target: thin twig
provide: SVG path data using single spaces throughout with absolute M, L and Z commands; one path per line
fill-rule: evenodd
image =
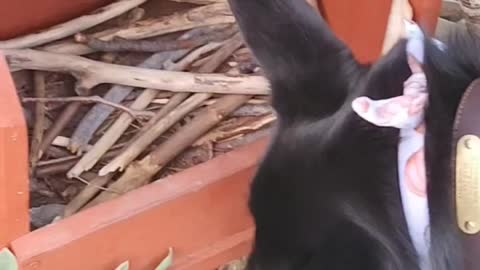
M 22 102 L 26 103 L 27 102 L 71 102 L 94 103 L 100 103 L 105 104 L 124 111 L 134 118 L 143 117 L 143 116 L 150 117 L 154 115 L 152 112 L 145 111 L 141 111 L 133 110 L 125 106 L 108 101 L 99 96 L 88 96 L 84 97 L 64 97 L 46 98 L 42 98 L 26 97 L 22 98 Z
M 220 127 L 210 131 L 210 132 L 203 136 L 192 145 L 194 146 L 199 146 L 211 142 L 219 142 L 224 141 L 231 138 L 235 136 L 242 135 L 258 130 L 270 124 L 276 120 L 276 116 L 269 114 L 264 116 L 253 119 L 248 119 L 251 120 L 235 124 L 237 125 L 231 128 Z
M 60 114 L 57 119 L 52 125 L 46 133 L 42 142 L 39 147 L 38 159 L 39 161 L 45 152 L 54 140 L 70 122 L 70 121 L 77 113 L 82 106 L 82 102 L 73 102 L 68 105 Z
M 61 174 L 65 173 L 73 167 L 78 161 L 81 157 L 77 156 L 74 156 L 63 159 L 58 159 L 46 161 L 39 162 L 37 169 L 34 174 L 38 177 L 43 177 L 55 174 Z M 113 148 L 104 155 L 100 161 L 103 161 L 114 157 L 120 153 L 122 149 L 118 149 L 115 145 Z
M 43 139 L 45 128 L 46 116 L 46 112 L 45 103 L 41 102 L 37 102 L 35 109 L 35 119 L 32 137 L 31 142 L 31 151 L 30 155 L 31 171 L 35 170 L 39 157 L 40 145 Z M 45 84 L 46 74 L 40 71 L 36 71 L 34 74 L 34 80 L 35 96 L 38 98 L 44 98 L 46 95 L 46 89 Z
M 214 32 L 208 32 L 201 36 L 188 39 L 179 39 L 171 41 L 155 40 L 129 40 L 117 37 L 113 38 L 112 40 L 106 41 L 93 37 L 82 34 L 78 34 L 74 37 L 77 42 L 85 44 L 96 51 L 111 52 L 122 52 L 126 51 L 137 52 L 154 52 L 171 51 L 185 49 L 189 49 L 204 45 L 210 42 L 217 42 L 222 41 L 231 36 L 237 31 L 236 27 L 231 27 L 231 26 L 224 29 L 214 29 Z

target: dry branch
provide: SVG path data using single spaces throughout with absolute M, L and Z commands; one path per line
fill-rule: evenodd
M 109 173 L 118 170 L 122 171 L 131 162 L 143 152 L 146 147 L 188 113 L 210 98 L 212 94 L 208 93 L 197 93 L 188 99 L 164 118 L 159 121 L 147 132 L 140 136 L 119 155 L 100 170 L 99 175 L 105 175 Z M 210 61 L 200 68 L 199 72 L 213 72 L 236 50 L 243 45 L 240 33 L 237 33 L 235 36 L 228 40 L 222 48 L 213 54 Z
M 97 85 L 104 83 L 127 85 L 145 88 L 160 89 L 175 92 L 194 92 L 213 93 L 232 94 L 265 95 L 269 94 L 269 85 L 266 79 L 260 76 L 249 76 L 231 77 L 220 74 L 201 74 L 148 69 L 136 67 L 130 67 L 99 62 L 76 56 L 64 55 L 27 49 L 27 50 L 6 49 L 4 52 L 9 64 L 13 68 L 21 68 L 37 70 L 45 70 L 55 72 L 69 72 L 79 80 L 78 91 L 86 89 L 90 89 Z
M 113 112 L 114 108 L 110 106 L 102 104 L 97 104 L 91 108 L 87 114 L 83 118 L 75 130 L 72 136 L 72 140 L 69 149 L 74 153 L 85 151 L 84 147 L 91 139 L 93 135 L 109 116 Z M 186 50 L 180 50 L 182 51 L 170 52 L 165 52 L 154 54 L 138 66 L 140 67 L 156 69 L 161 69 L 165 61 L 172 57 L 175 59 L 182 57 L 189 52 Z M 115 103 L 119 103 L 125 99 L 133 90 L 133 87 L 120 85 L 115 85 L 105 94 L 104 99 Z
M 105 134 L 98 140 L 93 149 L 86 153 L 82 158 L 67 174 L 69 178 L 80 175 L 83 171 L 91 169 L 96 164 L 103 154 L 105 154 L 110 148 L 121 136 L 128 127 L 132 120 L 128 115 L 122 114 Z M 157 91 L 151 89 L 147 89 L 141 94 L 131 106 L 132 108 L 141 109 L 145 109 L 157 95 Z M 214 49 L 216 47 L 208 44 L 191 53 L 185 58 L 192 59 L 191 61 L 202 54 Z M 171 69 L 176 69 L 178 66 L 172 66 Z M 165 110 L 161 111 L 163 114 Z M 184 67 L 182 65 L 178 67 Z
M 0 49 L 23 48 L 27 48 L 40 45 L 63 38 L 92 27 L 122 14 L 146 2 L 146 0 L 120 0 L 111 4 L 99 9 L 91 14 L 82 16 L 61 24 L 55 26 L 42 32 L 28 35 L 4 41 L 0 41 Z
M 71 144 L 71 139 L 67 137 L 61 136 L 57 136 L 54 140 L 51 145 L 54 146 L 66 148 Z M 86 149 L 88 150 L 89 149 L 93 146 L 91 145 L 86 145 L 85 148 Z
M 155 124 L 159 121 L 166 116 L 189 97 L 190 93 L 176 93 L 175 95 L 171 97 L 165 105 L 159 110 L 157 114 L 148 121 L 135 135 L 130 141 L 130 142 L 134 143 L 137 139 L 154 127 Z M 126 149 L 129 145 L 128 143 L 124 149 Z
M 272 107 L 268 104 L 264 103 L 262 104 L 247 104 L 243 106 L 231 114 L 234 117 L 257 116 L 262 116 L 266 114 L 268 114 L 272 112 Z
M 140 161 L 132 163 L 121 177 L 110 185 L 109 188 L 116 191 L 115 193 L 108 191 L 103 192 L 84 207 L 88 208 L 112 199 L 146 184 L 150 181 L 152 177 L 162 169 L 169 162 L 184 150 L 192 145 L 195 141 L 228 115 L 250 99 L 252 96 L 242 95 L 226 95 L 213 105 L 207 108 L 191 122 L 180 129 L 167 141 Z
M 34 171 L 39 157 L 40 147 L 41 143 L 43 139 L 46 121 L 46 110 L 44 102 L 39 102 L 36 104 L 35 111 L 34 126 L 32 134 L 30 150 L 31 150 L 30 155 L 31 171 Z M 46 95 L 46 88 L 45 84 L 46 74 L 40 71 L 36 71 L 34 74 L 34 80 L 35 96 L 39 98 L 44 98 Z
M 62 40 L 56 41 L 42 46 L 36 47 L 36 49 L 44 51 L 66 54 L 78 55 L 82 55 L 92 53 L 93 51 L 92 49 L 82 44 L 77 43 L 73 38 L 67 38 Z M 127 19 L 123 21 L 116 27 L 111 28 L 91 34 L 92 37 L 98 38 L 113 34 L 122 29 L 130 27 L 134 23 L 142 19 L 144 15 L 145 11 L 141 8 L 135 8 L 129 12 Z
M 270 114 L 269 115 L 263 116 L 246 122 L 242 122 L 236 126 L 230 129 L 221 128 L 215 129 L 203 136 L 192 145 L 194 146 L 199 146 L 204 144 L 212 142 L 217 142 L 231 138 L 235 136 L 242 135 L 258 130 L 275 121 L 276 117 Z
M 38 159 L 42 159 L 41 158 L 50 145 L 54 140 L 62 131 L 64 128 L 70 121 L 78 111 L 83 104 L 80 102 L 73 102 L 68 105 L 62 112 L 46 133 L 42 142 L 39 147 Z
M 71 157 L 60 159 L 39 162 L 38 166 L 35 172 L 35 176 L 39 177 L 43 177 L 51 175 L 56 174 L 64 173 L 71 169 L 78 161 L 82 157 L 78 156 L 71 156 Z M 121 149 L 116 148 L 112 147 L 110 151 L 109 151 L 102 157 L 101 161 L 104 160 L 109 159 L 114 157 L 120 153 Z
M 90 36 L 107 41 L 115 37 L 126 39 L 140 39 L 193 29 L 194 28 L 224 24 L 234 23 L 235 20 L 227 4 L 214 4 L 191 9 L 187 11 L 160 18 L 149 19 L 137 22 L 135 24 L 113 29 L 109 29 L 96 33 Z M 72 40 L 64 41 L 54 44 L 44 46 L 38 49 L 45 51 L 65 54 L 80 55 L 86 54 L 94 52 L 93 49 L 83 44 L 78 43 Z
M 271 129 L 267 128 L 265 129 L 261 129 L 245 135 L 238 139 L 233 140 L 229 140 L 220 142 L 215 145 L 215 150 L 224 152 L 227 151 L 240 147 L 253 142 L 271 135 Z
M 199 48 L 190 54 L 180 61 L 176 63 L 170 61 L 166 61 L 164 64 L 165 69 L 167 70 L 171 70 L 173 71 L 178 70 L 178 71 L 187 69 L 193 62 L 204 54 L 208 53 L 220 47 L 224 43 L 219 43 L 213 42 Z
M 106 36 L 103 40 L 108 40 L 114 37 L 114 36 L 126 39 L 142 39 L 159 35 L 181 31 L 203 26 L 215 25 L 220 24 L 235 23 L 235 19 L 227 2 L 222 2 L 199 7 L 191 9 L 185 12 L 175 14 L 157 19 L 146 20 L 138 22 L 133 26 L 119 31 L 112 35 Z
M 107 41 L 81 34 L 77 34 L 75 38 L 77 42 L 85 44 L 96 51 L 111 52 L 121 52 L 125 51 L 136 52 L 153 52 L 172 51 L 184 49 L 189 49 L 204 45 L 210 42 L 217 42 L 222 41 L 231 36 L 237 31 L 236 27 L 228 27 L 225 29 L 213 29 L 214 31 L 208 31 L 201 36 L 189 38 L 188 39 L 180 38 L 176 40 L 167 41 L 161 40 L 129 40 L 117 37 L 115 37 L 111 40 Z
M 26 97 L 22 98 L 22 102 L 26 103 L 27 102 L 70 102 L 93 103 L 100 103 L 122 110 L 129 114 L 131 117 L 136 118 L 145 116 L 147 117 L 151 117 L 153 116 L 152 112 L 144 111 L 139 111 L 125 107 L 125 106 L 108 101 L 99 96 L 94 96 L 80 97 L 74 96 L 76 97 L 67 97 L 45 98 L 36 98 Z

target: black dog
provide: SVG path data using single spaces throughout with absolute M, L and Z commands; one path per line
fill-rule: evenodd
M 362 94 L 377 100 L 402 95 L 404 81 L 411 75 L 406 59 L 405 40 L 399 41 L 389 53 L 372 66 L 361 65 L 355 61 L 349 49 L 331 32 L 326 23 L 304 0 L 229 0 L 230 4 L 244 37 L 263 69 L 273 89 L 273 104 L 279 119 L 272 142 L 251 186 L 250 208 L 256 224 L 254 247 L 248 262 L 248 270 L 419 270 L 417 255 L 409 235 L 402 207 L 398 183 L 397 154 L 399 135 L 398 129 L 377 127 L 363 120 L 352 111 L 351 101 Z M 463 258 L 455 216 L 452 188 L 451 147 L 452 127 L 459 102 L 467 86 L 480 75 L 479 44 L 473 37 L 464 33 L 451 38 L 447 43 L 447 51 L 441 51 L 428 37 L 425 42 L 425 60 L 423 68 L 427 76 L 429 96 L 426 118 L 425 156 L 428 181 L 427 188 L 430 209 L 431 255 L 434 270 L 462 270 Z

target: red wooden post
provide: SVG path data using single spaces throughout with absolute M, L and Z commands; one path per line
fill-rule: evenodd
M 442 4 L 442 0 L 408 0 L 412 6 L 414 14 L 414 20 L 420 25 L 425 28 L 426 31 L 431 35 L 435 34 L 435 29 L 440 15 Z
M 391 9 L 392 0 L 317 0 L 319 9 L 326 19 L 337 36 L 349 45 L 357 59 L 361 62 L 367 63 L 376 61 L 381 55 L 385 33 Z M 431 34 L 434 33 L 441 7 L 441 0 L 409 0 L 414 13 L 414 19 Z
M 29 198 L 28 153 L 28 139 L 26 123 L 21 105 L 18 98 L 14 84 L 4 57 L 0 53 L 0 247 L 5 246 L 13 240 L 29 232 Z

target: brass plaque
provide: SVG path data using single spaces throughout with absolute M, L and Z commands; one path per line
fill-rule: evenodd
M 473 135 L 464 135 L 458 142 L 456 156 L 456 200 L 457 220 L 459 228 L 466 234 L 476 234 L 480 232 L 480 138 Z

